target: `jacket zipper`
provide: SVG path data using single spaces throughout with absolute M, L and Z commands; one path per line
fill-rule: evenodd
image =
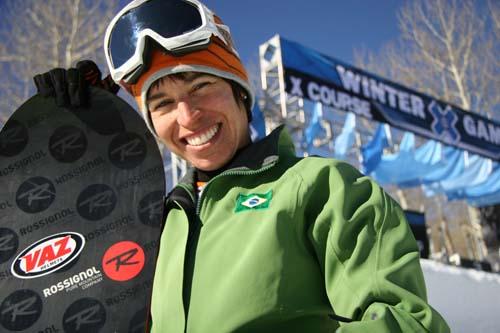
M 190 223 L 188 234 L 188 238 L 185 255 L 184 268 L 183 294 L 185 309 L 184 308 L 185 316 L 185 321 L 184 332 L 187 333 L 187 329 L 189 309 L 195 261 L 195 252 L 200 234 L 202 225 L 200 218 L 200 211 L 205 192 L 206 193 L 209 186 L 215 179 L 225 176 L 252 175 L 258 174 L 268 170 L 275 165 L 277 161 L 274 161 L 257 170 L 240 170 L 226 171 L 212 178 L 205 186 L 196 204 L 195 216 L 191 217 L 194 219 L 194 226 L 191 225 L 191 218 L 185 210 L 186 215 L 188 215 L 188 220 Z M 194 200 L 187 188 L 182 185 L 178 185 L 180 186 L 189 193 L 191 199 Z M 189 285 L 189 293 L 186 291 L 188 281 Z M 191 233 L 191 227 L 195 227 L 194 228 Z M 190 271 L 186 271 L 186 266 L 187 268 Z

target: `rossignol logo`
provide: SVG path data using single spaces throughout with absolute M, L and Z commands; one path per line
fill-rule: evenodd
M 125 228 L 131 225 L 134 221 L 133 216 L 127 215 L 116 219 L 109 223 L 104 224 L 100 224 L 97 228 L 85 234 L 85 238 L 87 242 L 92 240 L 103 236 L 109 233 L 117 232 L 121 232 L 120 229 Z
M 267 191 L 269 192 L 263 194 L 253 193 L 247 195 L 243 194 L 239 194 L 237 200 L 236 206 L 235 208 L 235 212 L 239 212 L 249 210 L 264 209 L 268 208 L 272 199 L 272 191 Z
M 20 235 L 23 236 L 27 235 L 33 232 L 38 231 L 53 224 L 66 220 L 66 218 L 72 218 L 75 214 L 75 212 L 68 208 L 66 208 L 52 214 L 48 216 L 43 217 L 35 222 L 20 228 L 19 231 Z
M 63 232 L 43 238 L 31 245 L 20 253 L 15 259 L 12 264 L 11 269 L 12 274 L 17 277 L 23 279 L 27 279 L 34 278 L 46 275 L 56 271 L 60 269 L 76 259 L 82 250 L 85 244 L 85 240 L 83 236 L 74 232 Z
M 68 172 L 54 178 L 54 182 L 58 185 L 65 183 L 73 179 L 81 176 L 86 174 L 95 169 L 105 164 L 106 163 L 102 157 L 99 156 L 94 159 L 86 162 L 69 171 Z
M 64 126 L 55 130 L 49 140 L 49 150 L 52 156 L 58 161 L 66 163 L 70 163 L 75 161 L 82 157 L 87 148 L 87 140 L 82 130 L 73 126 Z
M 82 298 L 71 304 L 64 313 L 63 318 L 63 326 L 64 332 L 70 333 L 99 332 L 106 322 L 106 312 L 102 303 L 95 299 L 91 298 Z
M 16 120 L 9 120 L 0 133 L 0 155 L 10 157 L 14 156 L 22 152 L 26 146 L 28 142 L 28 132 L 26 127 L 22 124 Z
M 118 292 L 105 299 L 105 303 L 107 307 L 114 307 L 119 305 L 125 302 L 131 302 L 131 299 L 142 298 L 146 295 L 150 295 L 152 288 L 153 283 L 153 279 L 149 279 L 138 283 L 126 289 L 122 289 Z
M 144 172 L 134 175 L 130 177 L 124 181 L 115 185 L 115 187 L 117 191 L 121 191 L 131 187 L 136 186 L 158 175 L 163 175 L 165 171 L 164 170 L 163 166 L 156 166 L 154 167 L 149 169 L 144 171 Z
M 16 252 L 19 244 L 18 237 L 16 233 L 10 229 L 6 228 L 0 228 L 0 264 L 1 264 L 9 260 Z
M 131 279 L 138 275 L 141 272 L 145 262 L 145 257 L 144 250 L 137 243 L 130 241 L 122 241 L 111 246 L 105 253 L 102 260 L 102 265 L 104 272 L 108 278 L 117 281 L 126 281 Z
M 24 168 L 39 161 L 47 156 L 46 152 L 42 150 L 39 150 L 29 155 L 25 156 L 18 160 L 3 166 L 0 170 L 0 176 L 6 176 Z
M 16 193 L 16 205 L 22 210 L 27 213 L 38 213 L 47 209 L 53 202 L 56 195 L 56 191 L 54 185 L 47 179 L 43 177 L 34 177 L 27 180 L 21 184 Z
M 102 273 L 94 266 L 93 266 L 74 275 L 43 289 L 43 296 L 46 298 L 54 295 L 62 291 L 69 292 L 75 290 L 79 288 L 83 290 L 87 289 L 101 282 L 102 280 Z
M 42 312 L 42 308 L 43 306 L 42 301 L 39 295 L 33 291 L 28 289 L 22 289 L 14 292 L 5 298 L 0 306 L 0 324 L 6 329 L 12 331 L 22 331 L 27 329 L 33 325 L 39 318 Z
M 152 227 L 159 227 L 162 222 L 164 203 L 164 197 L 162 191 L 156 191 L 148 194 L 140 201 L 138 209 L 138 215 L 141 222 L 145 225 Z
M 108 152 L 109 157 L 112 164 L 121 169 L 131 169 L 141 164 L 145 157 L 147 152 L 146 144 L 140 136 L 134 133 L 125 132 L 118 135 L 111 141 Z
M 77 210 L 80 215 L 87 220 L 96 221 L 108 216 L 115 208 L 117 200 L 115 193 L 108 185 L 102 184 L 93 184 L 83 190 L 78 197 L 77 202 Z

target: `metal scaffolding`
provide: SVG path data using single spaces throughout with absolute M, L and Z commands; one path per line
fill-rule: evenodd
M 265 116 L 267 134 L 279 124 L 285 124 L 291 134 L 296 146 L 297 153 L 304 156 L 311 155 L 334 156 L 334 137 L 340 133 L 346 117 L 347 112 L 329 107 L 321 106 L 322 115 L 320 121 L 321 131 L 309 145 L 305 143 L 306 136 L 305 132 L 311 122 L 314 103 L 286 93 L 284 77 L 284 73 L 279 34 L 261 45 L 259 50 L 262 88 L 263 92 L 263 104 L 261 108 Z M 355 131 L 356 140 L 352 148 L 347 154 L 346 159 L 355 166 L 360 167 L 360 146 L 370 140 L 375 128 L 374 122 L 369 123 L 366 119 L 358 118 Z

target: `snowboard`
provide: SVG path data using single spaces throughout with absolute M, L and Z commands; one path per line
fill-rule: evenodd
M 162 224 L 165 190 L 164 168 L 157 143 L 140 116 L 126 102 L 102 89 L 90 88 L 90 107 L 69 110 L 56 106 L 55 99 L 36 95 L 24 103 L 9 119 L 0 132 L 0 332 L 65 332 L 69 333 L 92 332 L 146 332 L 154 270 Z

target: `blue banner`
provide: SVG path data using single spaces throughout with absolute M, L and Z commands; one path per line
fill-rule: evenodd
M 390 146 L 388 137 L 389 126 L 385 124 L 379 124 L 379 125 L 371 141 L 365 145 L 361 147 L 361 149 L 363 160 L 362 164 L 364 173 L 369 174 L 376 169 L 381 160 L 383 153 L 384 149 Z
M 256 141 L 265 137 L 266 133 L 264 117 L 257 102 L 256 102 L 253 107 L 252 112 L 252 120 L 250 124 L 250 132 L 252 141 Z
M 286 89 L 287 93 L 311 100 L 338 109 L 355 113 L 356 115 L 386 123 L 404 130 L 410 131 L 427 138 L 436 140 L 500 161 L 500 123 L 493 121 L 474 113 L 469 112 L 445 102 L 433 98 L 349 65 L 293 42 L 280 38 Z
M 355 131 L 354 131 L 356 124 L 356 116 L 352 113 L 347 113 L 342 131 L 339 136 L 335 139 L 334 148 L 334 157 L 338 159 L 345 159 L 347 155 L 349 150 L 353 145 L 355 141 Z

